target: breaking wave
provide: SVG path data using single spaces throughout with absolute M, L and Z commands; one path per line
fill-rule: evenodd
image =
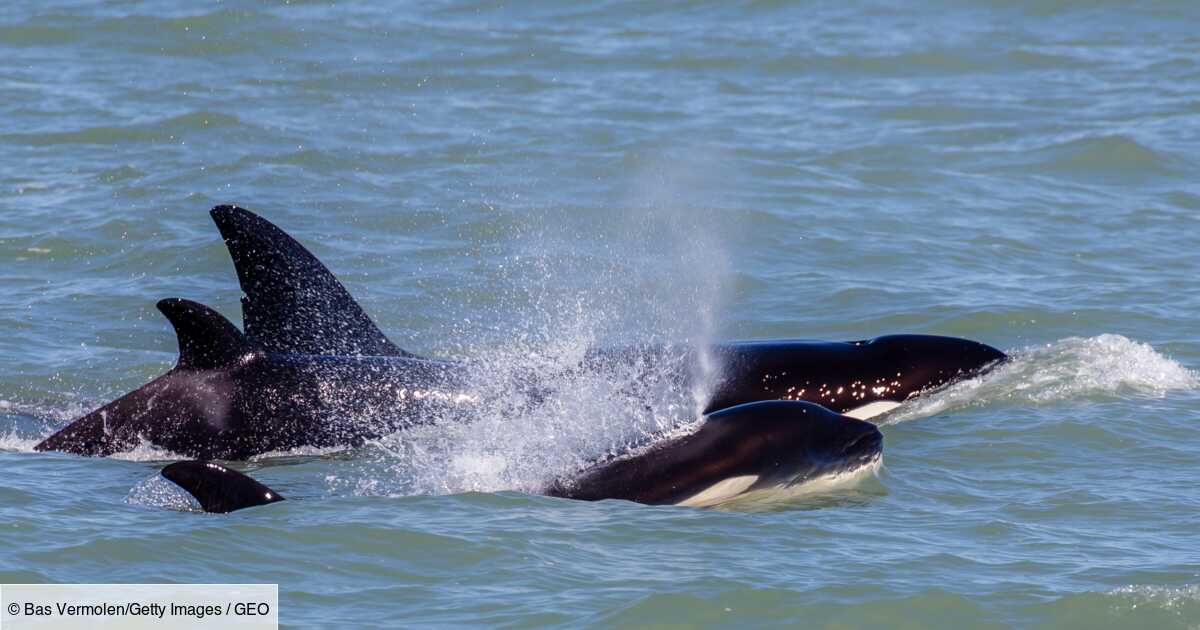
M 1012 351 L 1010 360 L 985 375 L 957 383 L 945 389 L 908 402 L 880 420 L 882 425 L 925 417 L 955 409 L 1004 402 L 1039 405 L 1085 397 L 1145 396 L 1160 397 L 1172 392 L 1200 389 L 1200 375 L 1156 351 L 1149 345 L 1114 333 L 1085 338 L 1073 337 L 1044 345 Z
M 32 403 L 16 400 L 0 400 L 0 422 L 4 422 L 0 429 L 0 452 L 32 452 L 34 447 L 55 429 L 94 408 L 92 401 L 75 400 L 64 404 L 47 402 Z

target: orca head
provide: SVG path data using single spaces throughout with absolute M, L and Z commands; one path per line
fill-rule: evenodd
M 900 401 L 941 387 L 955 381 L 984 373 L 1008 358 L 1006 354 L 988 345 L 965 339 L 941 336 L 904 334 L 883 336 L 855 343 L 866 352 L 872 363 L 879 367 L 875 381 L 863 383 L 868 389 L 885 391 L 884 397 Z
M 817 404 L 800 401 L 763 401 L 736 406 L 711 414 L 707 421 L 712 430 L 720 432 L 719 440 L 730 446 L 738 447 L 738 456 L 744 460 L 734 468 L 758 477 L 752 488 L 790 487 L 820 478 L 853 473 L 881 460 L 883 436 L 876 425 L 833 412 Z
M 552 496 L 584 500 L 622 499 L 647 504 L 670 504 L 699 507 L 720 504 L 750 492 L 794 486 L 823 477 L 856 471 L 881 460 L 882 436 L 873 424 L 840 415 L 814 403 L 798 401 L 760 401 L 731 407 L 708 415 L 695 433 L 661 441 L 641 452 L 598 462 L 575 475 L 555 480 L 546 491 Z

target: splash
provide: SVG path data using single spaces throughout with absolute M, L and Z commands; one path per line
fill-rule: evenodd
M 1137 342 L 1115 333 L 1086 338 L 1071 337 L 1040 347 L 1027 348 L 1011 352 L 1011 360 L 983 376 L 957 383 L 945 389 L 907 403 L 883 418 L 881 425 L 925 417 L 951 410 L 1003 401 L 1037 405 L 1087 397 L 1142 396 L 1160 397 L 1172 392 L 1200 389 L 1200 375 L 1156 351 L 1148 344 Z
M 1200 612 L 1200 585 L 1189 585 L 1178 587 L 1172 587 L 1153 585 L 1128 585 L 1108 592 L 1109 595 L 1123 601 L 1128 608 L 1132 610 L 1141 607 L 1149 607 L 1181 614 L 1188 613 L 1194 614 Z
M 158 508 L 178 511 L 203 512 L 199 502 L 186 492 L 160 475 L 156 474 L 143 480 L 130 489 L 124 500 L 126 504 L 152 508 Z
M 9 400 L 0 400 L 0 420 L 3 424 L 0 435 L 0 452 L 33 452 L 35 446 L 39 443 L 57 427 L 93 408 L 91 401 L 72 401 L 66 404 L 55 404 L 47 402 L 31 403 Z
M 557 475 L 582 468 L 593 457 L 617 453 L 690 425 L 697 419 L 706 378 L 691 340 L 670 344 L 639 344 L 626 352 L 598 353 L 596 328 L 604 325 L 605 311 L 594 309 L 553 309 L 545 312 L 571 315 L 558 329 L 565 332 L 549 343 L 532 345 L 517 340 L 482 353 L 470 361 L 471 398 L 485 402 L 467 423 L 459 415 L 439 419 L 431 425 L 410 428 L 370 444 L 376 455 L 358 478 L 347 481 L 358 494 L 439 494 L 470 491 L 520 490 L 535 493 Z
M 572 217 L 533 217 L 527 228 L 517 227 L 510 244 L 516 250 L 492 266 L 493 282 L 484 304 L 473 305 L 450 336 L 460 339 L 486 339 L 486 343 L 457 349 L 472 365 L 473 398 L 485 402 L 468 423 L 448 417 L 377 441 L 358 474 L 334 477 L 330 485 L 361 494 L 401 494 L 507 490 L 538 491 L 557 476 L 575 471 L 594 458 L 619 452 L 696 423 L 708 387 L 716 378 L 716 361 L 707 355 L 731 276 L 723 238 L 731 231 L 720 224 L 725 217 L 691 196 L 705 194 L 698 177 L 705 168 L 658 168 L 638 184 L 626 211 L 610 214 L 602 224 L 573 224 Z M 479 334 L 478 319 L 502 323 L 504 334 Z M 600 348 L 627 348 L 629 352 L 602 352 Z
M 403 494 L 506 490 L 537 491 L 555 475 L 581 468 L 592 457 L 619 452 L 684 426 L 698 417 L 688 388 L 666 389 L 665 382 L 673 379 L 679 365 L 674 356 L 662 357 L 663 364 L 653 366 L 619 361 L 587 369 L 567 369 L 540 383 L 549 390 L 533 396 L 521 392 L 519 376 L 532 366 L 508 354 L 482 358 L 473 369 L 493 376 L 480 395 L 492 401 L 472 422 L 449 421 L 409 429 L 374 443 L 387 465 L 384 477 L 402 480 Z
M 113 454 L 111 458 L 135 462 L 166 462 L 190 459 L 190 458 L 155 445 L 143 438 L 138 445 L 129 450 Z
M 35 445 L 41 441 L 41 437 L 30 438 L 13 430 L 0 435 L 0 452 L 32 452 Z

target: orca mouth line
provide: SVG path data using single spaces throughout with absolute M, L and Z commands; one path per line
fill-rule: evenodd
M 857 452 L 866 455 L 872 455 L 881 450 L 883 438 L 880 432 L 877 430 L 859 436 L 848 443 L 842 449 L 843 453 L 848 453 Z

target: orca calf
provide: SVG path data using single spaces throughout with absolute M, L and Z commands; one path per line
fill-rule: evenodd
M 544 492 L 550 496 L 582 500 L 618 499 L 652 505 L 713 506 L 739 498 L 790 490 L 816 480 L 854 473 L 878 465 L 882 457 L 882 435 L 873 424 L 839 415 L 811 402 L 771 401 L 740 405 L 708 415 L 695 433 L 655 443 L 637 452 L 593 464 L 577 475 L 555 480 Z M 281 495 L 247 476 L 210 462 L 187 461 L 166 466 L 160 473 L 196 498 L 204 511 L 224 513 L 283 500 Z
M 652 505 L 712 506 L 750 494 L 789 489 L 822 478 L 852 473 L 881 462 L 882 435 L 874 424 L 841 415 L 813 403 L 793 401 L 766 401 L 739 405 L 708 415 L 696 433 L 655 443 L 638 452 L 594 464 L 578 475 L 554 481 L 546 493 L 551 496 L 584 500 L 620 499 Z
M 34 448 L 101 457 L 128 450 L 145 441 L 188 457 L 234 459 L 303 446 L 350 446 L 409 426 L 454 417 L 468 418 L 479 402 L 472 393 L 468 364 L 418 357 L 399 348 L 387 338 L 329 270 L 303 246 L 270 222 L 240 207 L 218 206 L 210 212 L 231 254 L 242 291 L 244 332 L 208 307 L 181 299 L 162 300 L 158 306 L 176 329 L 180 350 L 179 364 L 167 374 L 77 420 Z M 699 366 L 707 363 L 700 353 L 661 345 L 592 352 L 577 369 L 599 370 L 632 361 L 642 365 L 670 363 L 665 371 L 674 377 L 668 385 L 675 391 L 706 390 L 705 413 L 763 399 L 809 401 L 865 420 L 914 396 L 982 371 L 1005 359 L 1003 352 L 970 340 L 922 335 L 896 335 L 855 342 L 778 341 L 719 344 L 703 350 L 715 362 L 714 378 L 701 377 Z M 561 380 L 562 374 L 529 376 L 528 393 L 533 401 Z

